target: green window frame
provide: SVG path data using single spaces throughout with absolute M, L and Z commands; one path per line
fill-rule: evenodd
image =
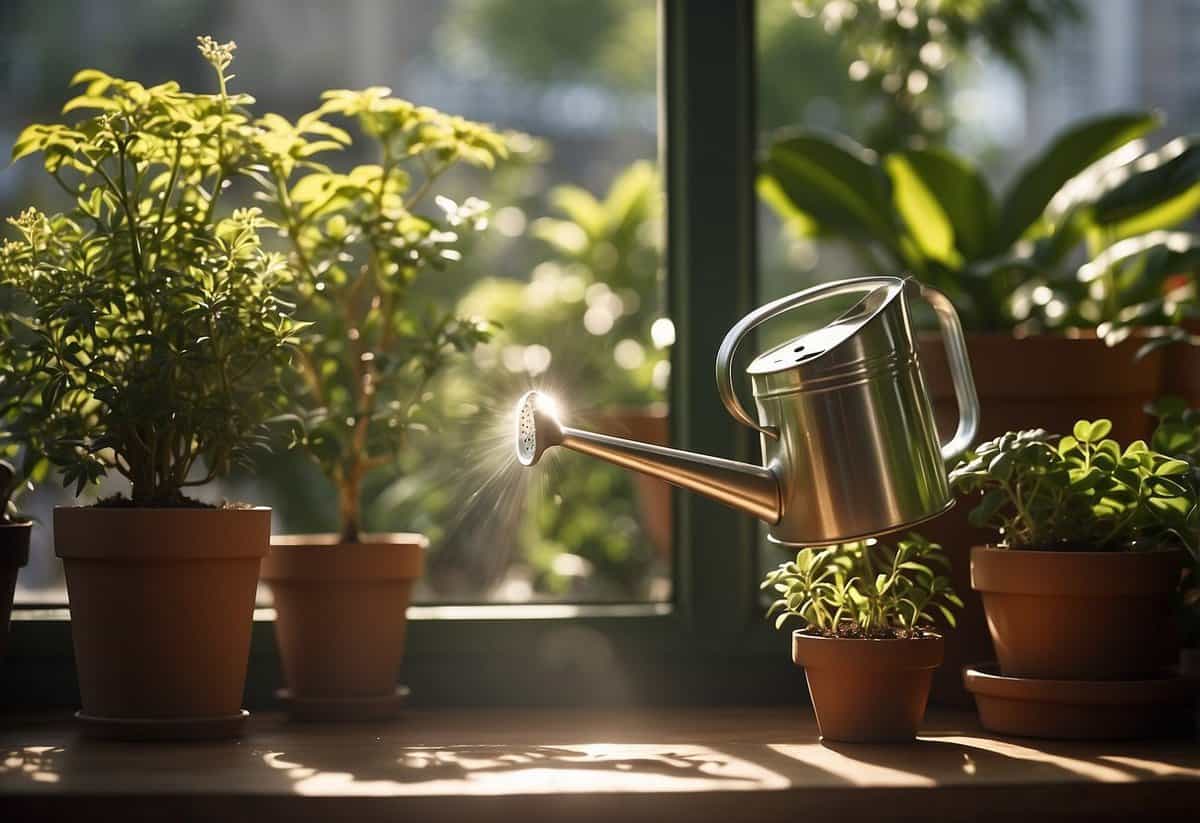
M 802 682 L 790 664 L 787 638 L 765 624 L 757 593 L 757 524 L 742 514 L 700 497 L 677 492 L 674 496 L 675 531 L 673 600 L 669 603 L 608 606 L 544 605 L 410 608 L 408 647 L 402 676 L 418 705 L 511 705 L 768 702 L 803 699 Z M 724 332 L 755 304 L 756 247 L 754 175 L 756 148 L 754 0 L 659 0 L 660 153 L 666 179 L 668 300 L 676 331 L 672 368 L 672 442 L 683 448 L 752 461 L 758 460 L 754 439 L 725 412 L 715 392 L 712 363 Z M 66 610 L 25 609 L 16 614 L 0 684 L 0 699 L 8 706 L 73 706 L 78 701 Z M 269 609 L 256 614 L 247 689 L 247 706 L 269 706 L 279 677 Z

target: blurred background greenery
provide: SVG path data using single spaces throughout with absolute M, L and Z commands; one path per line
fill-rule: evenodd
M 564 457 L 525 474 L 508 465 L 510 405 L 531 385 L 554 390 L 575 418 L 613 432 L 663 437 L 673 329 L 665 311 L 657 85 L 658 15 L 655 0 L 188 0 L 6 0 L 0 6 L 0 141 L 9 145 L 25 123 L 56 116 L 73 70 L 87 65 L 152 83 L 172 77 L 194 87 L 204 79 L 190 46 L 198 32 L 238 41 L 238 87 L 254 91 L 260 108 L 294 116 L 313 106 L 321 89 L 384 84 L 403 97 L 530 135 L 489 182 L 466 172 L 446 181 L 450 197 L 481 196 L 493 204 L 492 225 L 458 268 L 432 281 L 428 296 L 500 322 L 500 335 L 435 387 L 444 427 L 424 438 L 403 462 L 371 477 L 367 529 L 425 531 L 432 539 L 429 573 L 417 595 L 422 602 L 664 600 L 670 597 L 669 521 L 664 523 L 661 492 L 596 461 Z M 975 159 L 991 179 L 1003 180 L 1054 131 L 1085 114 L 1120 108 L 1161 108 L 1169 115 L 1162 141 L 1200 125 L 1200 87 L 1189 72 L 1190 41 L 1200 20 L 1200 0 L 1108 0 L 1102 5 L 1060 0 L 757 0 L 758 106 L 763 137 L 799 124 L 845 134 L 876 150 L 915 145 L 947 145 Z M 259 476 L 232 478 L 216 494 L 272 504 L 278 532 L 335 529 L 335 502 L 317 471 L 294 454 L 264 458 Z M 822 280 L 869 272 L 844 242 L 789 234 L 765 207 L 760 222 L 760 292 L 764 300 Z M 29 202 L 55 203 L 32 168 L 22 164 L 0 170 L 0 213 L 11 214 Z M 34 560 L 22 579 L 22 600 L 54 601 L 63 597 L 46 530 L 40 530 Z M 51 487 L 27 502 L 45 521 L 59 496 Z

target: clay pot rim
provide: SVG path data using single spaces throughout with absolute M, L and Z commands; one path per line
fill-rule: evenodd
M 268 507 L 186 508 L 59 506 L 53 512 L 55 554 L 62 558 L 86 560 L 133 560 L 155 562 L 263 557 L 268 550 L 272 509 Z
M 304 581 L 320 585 L 333 582 L 377 584 L 386 581 L 411 581 L 420 577 L 423 570 L 425 550 L 430 542 L 424 535 L 416 533 L 388 533 L 363 535 L 364 540 L 354 543 L 342 542 L 336 533 L 298 535 L 277 535 L 272 537 L 270 549 L 261 566 L 260 579 L 276 585 Z
M 813 634 L 804 629 L 795 629 L 792 635 L 792 659 L 795 664 L 807 668 L 835 668 L 888 670 L 911 669 L 933 669 L 941 664 L 944 654 L 944 636 L 935 632 L 912 638 L 852 638 L 830 637 Z
M 970 577 L 972 589 L 986 593 L 1050 596 L 1106 597 L 1166 594 L 1175 589 L 1188 555 L 1185 550 L 1175 547 L 1138 551 L 1069 551 L 1007 548 L 988 544 L 972 546 L 970 557 Z M 1037 565 L 1037 575 L 1028 573 L 1027 568 Z
M 1162 677 L 1131 680 L 1069 680 L 1006 676 L 999 673 L 998 663 L 988 663 L 963 668 L 963 682 L 968 691 L 980 696 L 1030 702 L 1076 705 L 1123 705 L 1143 703 L 1156 703 L 1174 698 L 1188 699 L 1200 692 L 1200 679 L 1182 676 L 1173 670 L 1164 671 Z
M 416 545 L 422 548 L 427 548 L 430 540 L 424 535 L 419 533 L 397 532 L 367 533 L 362 534 L 359 540 L 354 542 L 344 542 L 339 534 L 331 533 L 271 534 L 271 548 L 287 549 L 288 548 L 316 550 L 334 548 L 341 550 L 352 550 L 356 547 L 375 546 L 385 546 L 394 547 Z

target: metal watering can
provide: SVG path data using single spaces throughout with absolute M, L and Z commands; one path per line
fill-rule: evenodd
M 527 392 L 516 406 L 516 453 L 521 465 L 534 465 L 548 447 L 559 445 L 668 481 L 749 513 L 770 524 L 769 539 L 785 545 L 825 545 L 886 533 L 930 519 L 952 506 L 945 466 L 971 445 L 978 427 L 978 402 L 959 318 L 951 302 L 940 292 L 900 277 L 865 277 L 838 281 L 801 291 L 762 306 L 739 321 L 723 340 L 716 362 L 717 391 L 732 417 L 760 433 L 764 465 L 760 466 L 569 428 L 561 423 L 550 399 L 536 392 Z M 949 443 L 939 444 L 932 409 L 915 348 L 906 293 L 915 287 L 936 313 L 948 354 L 959 411 L 958 428 Z M 758 412 L 757 422 L 736 396 L 731 364 L 739 343 L 756 326 L 798 307 L 858 293 L 862 298 L 827 324 L 762 353 L 747 367 Z

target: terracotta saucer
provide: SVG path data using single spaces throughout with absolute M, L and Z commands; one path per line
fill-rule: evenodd
M 392 694 L 379 697 L 351 698 L 296 697 L 287 689 L 277 690 L 275 695 L 292 718 L 297 720 L 312 721 L 328 720 L 332 721 L 389 720 L 398 716 L 410 693 L 409 687 L 399 685 Z
M 248 711 L 242 710 L 234 715 L 208 717 L 154 718 L 115 718 L 92 716 L 79 711 L 75 715 L 84 735 L 92 738 L 114 740 L 143 741 L 217 740 L 235 738 L 243 734 L 249 715 Z
M 998 664 L 991 663 L 964 668 L 964 685 L 975 697 L 981 724 L 984 728 L 1001 734 L 1058 739 L 1120 739 L 1182 736 L 1194 734 L 1196 697 L 1200 690 L 1200 679 L 1180 676 L 1175 670 L 1168 671 L 1160 678 L 1129 681 L 1073 681 L 1010 677 L 998 674 Z

